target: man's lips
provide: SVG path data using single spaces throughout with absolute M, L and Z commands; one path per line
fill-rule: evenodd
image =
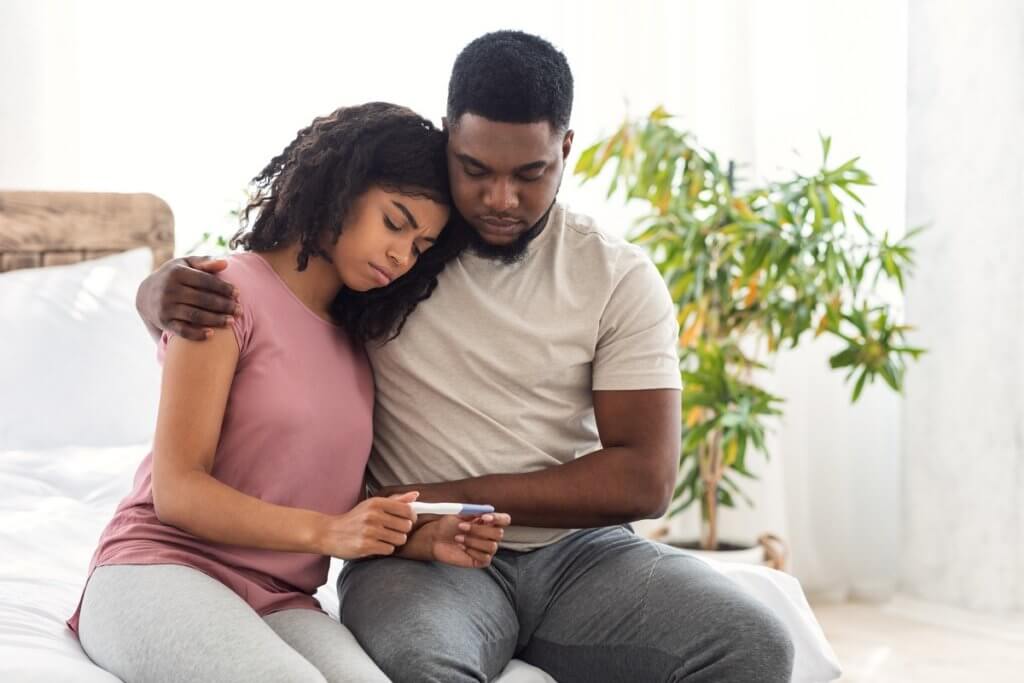
M 394 278 L 388 271 L 370 262 L 371 270 L 374 272 L 379 283 L 385 286 L 391 283 Z
M 481 217 L 481 221 L 489 230 L 497 232 L 510 232 L 518 226 L 522 224 L 522 221 L 511 219 L 507 219 L 492 217 Z

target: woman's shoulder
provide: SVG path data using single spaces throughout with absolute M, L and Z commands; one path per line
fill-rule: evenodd
M 267 262 L 258 254 L 251 252 L 236 252 L 223 257 L 228 264 L 227 268 L 219 272 L 217 276 L 241 289 L 243 287 L 250 284 L 258 284 L 271 281 L 274 276 L 273 271 Z

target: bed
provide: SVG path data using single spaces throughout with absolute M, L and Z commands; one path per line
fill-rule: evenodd
M 130 490 L 135 467 L 148 451 L 160 380 L 153 345 L 133 309 L 137 283 L 173 253 L 173 217 L 166 203 L 150 194 L 0 192 L 0 538 L 0 681 L 71 681 L 87 683 L 118 680 L 92 664 L 64 623 L 78 600 L 95 542 L 119 500 Z M 788 626 L 798 651 L 794 681 L 827 681 L 839 676 L 837 663 L 794 578 L 764 567 L 715 566 L 774 609 Z M 552 677 L 515 659 L 499 679 L 503 683 L 553 683 Z M 337 601 L 333 585 L 341 563 L 333 560 L 329 579 L 316 595 L 327 612 L 337 615 Z

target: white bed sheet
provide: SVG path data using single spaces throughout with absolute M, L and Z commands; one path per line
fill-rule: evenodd
M 134 471 L 148 450 L 148 444 L 113 448 L 63 448 L 40 451 L 0 451 L 0 681 L 35 683 L 62 681 L 109 683 L 119 680 L 92 664 L 64 623 L 76 606 L 96 541 L 119 500 L 130 491 Z M 798 582 L 788 575 L 758 567 L 711 564 L 768 605 L 786 623 L 795 642 L 797 666 L 793 681 L 829 681 L 839 676 L 838 663 L 807 604 Z M 515 659 L 499 679 L 500 683 L 553 683 L 552 677 Z M 324 608 L 333 615 L 338 614 L 334 582 L 341 562 L 333 562 L 328 582 L 316 594 Z

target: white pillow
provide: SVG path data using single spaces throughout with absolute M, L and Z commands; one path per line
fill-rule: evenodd
M 76 264 L 0 273 L 0 450 L 46 448 L 66 446 L 116 446 L 150 440 L 155 424 L 160 377 L 154 345 L 134 308 L 136 288 L 152 269 L 152 253 L 147 247 Z
M 715 560 L 694 553 L 695 557 L 734 581 L 746 592 L 765 604 L 786 626 L 794 646 L 794 666 L 790 683 L 821 683 L 835 680 L 842 675 L 839 661 L 807 601 L 799 581 L 791 575 L 762 566 Z

